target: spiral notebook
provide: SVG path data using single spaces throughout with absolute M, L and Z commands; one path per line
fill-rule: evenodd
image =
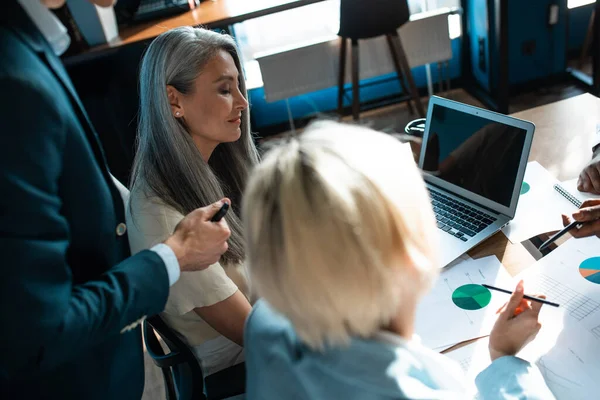
M 577 178 L 566 181 L 560 182 L 555 190 L 560 193 L 559 189 L 566 193 L 562 196 L 566 198 L 578 208 L 581 207 L 581 203 L 587 200 L 600 200 L 600 195 L 597 195 L 579 191 L 577 188 L 578 179 Z M 568 197 L 572 198 L 571 201 Z
M 556 184 L 553 186 L 555 190 L 570 202 L 578 208 L 580 208 L 583 201 L 578 198 L 574 195 L 572 194 L 560 184 Z

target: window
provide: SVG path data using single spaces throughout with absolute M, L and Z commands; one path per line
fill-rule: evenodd
M 596 0 L 568 0 L 567 5 L 568 9 L 571 9 L 586 5 L 591 4 L 596 2 Z
M 234 25 L 233 29 L 241 51 L 241 57 L 244 62 L 248 89 L 263 86 L 258 65 L 255 59 L 257 55 L 276 52 L 331 40 L 336 38 L 339 27 L 339 16 L 340 0 L 330 0 L 250 20 Z M 451 8 L 460 6 L 460 0 L 408 0 L 411 15 L 446 7 Z M 460 15 L 450 15 L 450 37 L 455 38 L 461 36 Z M 272 0 L 251 0 L 257 2 L 266 1 L 272 4 Z

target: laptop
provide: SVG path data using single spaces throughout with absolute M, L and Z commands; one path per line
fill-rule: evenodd
M 419 162 L 430 195 L 440 237 L 442 268 L 498 231 L 514 218 L 535 128 L 533 123 L 435 96 L 430 100 Z

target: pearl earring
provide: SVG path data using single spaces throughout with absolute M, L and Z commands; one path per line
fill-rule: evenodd
M 178 117 L 182 114 L 178 111 L 176 113 L 177 118 Z

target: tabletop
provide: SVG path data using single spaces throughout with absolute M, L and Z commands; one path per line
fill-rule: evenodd
M 600 123 L 600 99 L 590 94 L 584 94 L 574 97 L 516 113 L 511 116 L 533 122 L 536 126 L 529 161 L 537 161 L 561 181 L 575 178 L 590 160 L 592 155 L 592 146 L 596 138 L 596 124 Z M 490 255 L 496 255 L 512 276 L 516 275 L 535 262 L 534 258 L 525 248 L 522 244 L 512 244 L 503 233 L 499 232 L 467 253 L 473 258 L 478 258 Z
M 170 29 L 182 26 L 202 26 L 210 29 L 221 28 L 250 19 L 272 14 L 320 2 L 326 0 L 204 0 L 194 9 L 181 14 L 134 25 L 120 29 L 119 37 L 107 44 L 95 47 L 88 51 L 92 52 L 121 46 L 153 38 Z

